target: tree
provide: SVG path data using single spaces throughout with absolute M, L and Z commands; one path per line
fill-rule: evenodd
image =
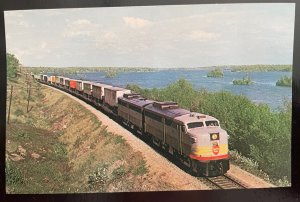
M 10 78 L 16 77 L 17 72 L 17 68 L 18 68 L 20 64 L 19 61 L 13 54 L 8 53 L 6 54 L 7 60 L 7 77 Z

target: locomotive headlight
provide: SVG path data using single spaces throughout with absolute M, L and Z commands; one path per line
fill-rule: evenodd
M 214 133 L 210 134 L 210 139 L 213 140 L 219 140 L 219 133 Z

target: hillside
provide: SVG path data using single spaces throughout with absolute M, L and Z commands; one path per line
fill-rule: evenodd
M 29 106 L 30 110 L 27 114 L 27 102 L 28 94 L 26 87 L 26 76 L 22 74 L 21 78 L 11 80 L 8 84 L 8 89 L 12 84 L 14 87 L 10 123 L 7 127 L 6 142 L 6 157 L 7 193 L 60 193 L 93 192 L 145 191 L 191 189 L 208 189 L 204 185 L 175 166 L 168 162 L 158 154 L 147 157 L 156 161 L 148 163 L 142 153 L 132 146 L 121 136 L 108 131 L 107 124 L 102 124 L 96 116 L 76 101 L 61 93 L 32 81 L 31 96 Z M 145 147 L 148 153 L 155 151 Z M 119 130 L 120 135 L 125 130 Z M 159 166 L 164 164 L 164 169 Z M 29 75 L 27 81 L 31 80 Z

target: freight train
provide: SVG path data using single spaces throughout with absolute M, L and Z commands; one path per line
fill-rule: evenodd
M 186 166 L 193 175 L 198 176 L 216 176 L 225 174 L 229 169 L 228 136 L 227 132 L 221 128 L 218 120 L 211 116 L 187 110 L 179 107 L 177 103 L 172 101 L 160 102 L 142 97 L 140 94 L 135 93 L 128 89 L 122 88 L 100 83 L 82 80 L 77 80 L 61 76 L 37 75 L 32 75 L 34 79 L 40 82 L 60 89 L 82 99 L 108 114 L 117 121 L 129 127 L 147 139 L 151 143 L 169 153 Z

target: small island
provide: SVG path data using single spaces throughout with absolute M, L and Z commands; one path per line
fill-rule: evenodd
M 286 76 L 287 75 L 283 76 L 276 82 L 276 86 L 291 87 L 292 85 L 292 77 Z
M 209 72 L 208 71 L 207 77 L 210 77 L 219 78 L 224 76 L 223 70 L 219 69 L 214 69 L 216 70 L 213 70 Z
M 233 80 L 233 85 L 251 85 L 253 83 L 249 75 L 247 75 L 242 78 L 244 79 L 238 80 Z
M 116 71 L 106 71 L 105 73 L 105 77 L 108 78 L 115 78 L 117 76 L 118 72 Z

